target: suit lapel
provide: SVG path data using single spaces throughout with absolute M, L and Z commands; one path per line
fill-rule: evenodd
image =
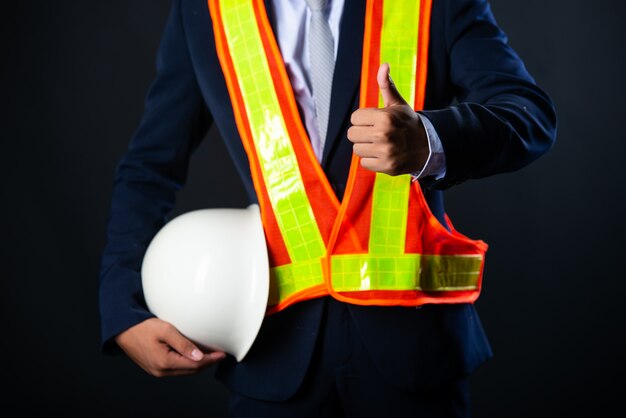
M 273 1 L 271 0 L 264 0 L 265 9 L 267 14 L 270 25 L 274 33 L 276 33 L 276 27 L 275 14 L 273 8 Z
M 346 0 L 340 26 L 340 32 L 337 59 L 334 72 L 331 99 L 330 116 L 322 163 L 324 168 L 329 157 L 332 153 L 342 135 L 342 128 L 352 112 L 355 95 L 357 95 L 360 79 L 365 12 L 365 1 L 358 1 Z

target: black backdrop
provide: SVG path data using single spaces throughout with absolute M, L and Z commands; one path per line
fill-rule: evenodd
M 23 412 L 39 409 L 77 417 L 97 413 L 121 417 L 142 416 L 225 417 L 227 390 L 212 378 L 212 370 L 191 378 L 154 379 L 123 357 L 106 357 L 98 351 L 97 276 L 115 164 L 126 147 L 142 113 L 143 99 L 154 72 L 154 57 L 169 6 L 167 0 L 78 0 L 32 1 L 2 2 L 2 52 L 0 106 L 2 152 L 1 256 L 1 380 L 10 387 L 0 395 L 3 406 L 17 404 Z M 626 68 L 624 60 L 624 2 L 617 0 L 492 0 L 495 16 L 539 83 L 554 99 L 559 117 L 559 133 L 556 147 L 534 164 L 518 172 L 463 184 L 447 192 L 448 211 L 461 231 L 490 243 L 483 294 L 477 304 L 496 357 L 477 372 L 472 382 L 475 417 L 603 416 L 612 406 L 622 411 L 625 360 L 624 269 L 625 204 L 622 156 L 626 150 L 622 111 Z M 180 194 L 176 213 L 203 207 L 246 206 L 241 186 L 214 129 L 194 156 L 187 186 Z

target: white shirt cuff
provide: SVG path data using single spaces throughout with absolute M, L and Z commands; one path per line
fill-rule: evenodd
M 428 118 L 420 113 L 417 113 L 425 129 L 429 150 L 429 155 L 424 165 L 420 171 L 410 173 L 414 180 L 429 176 L 434 176 L 436 181 L 444 177 L 446 173 L 446 164 L 445 155 L 441 141 L 434 127 Z

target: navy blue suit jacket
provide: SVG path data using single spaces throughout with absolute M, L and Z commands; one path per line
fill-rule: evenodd
M 148 243 L 164 223 L 174 204 L 176 191 L 184 185 L 190 155 L 215 122 L 245 185 L 251 203 L 256 201 L 247 160 L 236 127 L 226 86 L 216 53 L 211 23 L 206 0 L 174 0 L 157 58 L 157 76 L 147 96 L 143 119 L 117 169 L 100 277 L 100 303 L 103 350 L 115 352 L 114 335 L 149 317 L 141 290 L 140 267 Z M 442 190 L 471 178 L 479 178 L 522 168 L 547 151 L 555 140 L 556 118 L 551 100 L 539 89 L 495 22 L 486 0 L 433 0 L 428 81 L 424 114 L 431 120 L 441 139 L 447 160 L 447 175 L 441 180 L 425 179 L 420 181 L 433 214 L 445 225 Z M 371 355 L 375 366 L 401 389 L 410 390 L 467 375 L 492 355 L 473 305 L 453 305 L 431 305 L 420 308 L 350 306 L 351 317 Z M 286 399 L 297 390 L 305 374 L 314 348 L 325 298 L 300 303 L 266 319 L 252 350 L 241 365 L 228 358 L 219 367 L 216 375 L 232 389 L 253 397 L 275 400 Z M 357 108 L 365 1 L 347 0 L 340 28 L 340 41 L 333 86 L 331 115 L 322 166 L 339 199 L 344 193 L 352 149 L 346 135 L 351 113 Z

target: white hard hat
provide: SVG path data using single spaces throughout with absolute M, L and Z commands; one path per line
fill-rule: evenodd
M 269 266 L 266 243 L 258 205 L 254 204 L 245 209 L 204 209 L 191 211 L 177 217 L 166 224 L 155 236 L 148 247 L 142 265 L 142 282 L 145 299 L 149 310 L 159 318 L 172 324 L 186 337 L 205 348 L 220 350 L 233 355 L 239 362 L 243 359 L 256 338 L 265 314 L 269 289 Z

